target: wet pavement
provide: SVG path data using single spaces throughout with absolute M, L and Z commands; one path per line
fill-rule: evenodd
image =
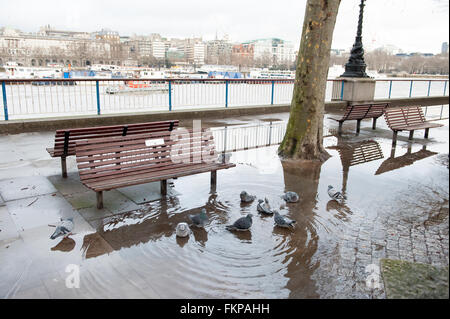
M 449 166 L 448 120 L 440 121 L 445 127 L 431 129 L 429 140 L 423 139 L 423 131 L 416 132 L 413 142 L 408 142 L 408 132 L 400 133 L 396 148 L 391 150 L 391 132 L 380 119 L 377 130 L 371 130 L 371 121 L 362 121 L 360 135 L 354 134 L 356 122 L 345 123 L 342 137 L 336 137 L 337 123 L 328 119 L 327 113 L 324 144 L 331 157 L 322 165 L 293 162 L 281 162 L 276 154 L 278 145 L 234 151 L 230 159 L 237 167 L 217 172 L 217 189 L 210 189 L 210 174 L 206 173 L 179 178 L 170 182 L 169 196 L 161 199 L 158 182 L 109 191 L 104 194 L 104 209 L 95 209 L 95 193 L 80 184 L 74 156 L 67 159 L 69 178 L 60 178 L 60 161 L 49 156 L 45 149 L 53 144 L 54 132 L 27 133 L 14 135 L 0 135 L 0 297 L 5 298 L 386 298 L 379 272 L 380 259 L 387 258 L 424 263 L 439 267 L 448 266 L 449 228 L 448 212 Z M 256 209 L 257 202 L 240 204 L 239 194 L 243 190 L 262 199 L 267 196 L 272 208 L 298 222 L 293 230 L 274 227 L 273 217 L 260 215 Z M 201 122 L 203 127 L 212 126 L 216 128 L 281 121 L 287 121 L 289 113 Z M 188 215 L 200 212 L 202 208 L 206 209 L 209 221 L 204 230 L 193 228 L 189 238 L 176 238 L 175 227 L 179 222 L 189 222 Z M 74 235 L 64 239 L 48 239 L 55 229 L 48 225 L 56 224 L 61 217 L 74 217 Z M 250 232 L 229 232 L 224 226 L 249 213 L 254 214 Z M 296 191 L 300 196 L 300 202 L 287 204 L 279 197 L 286 191 Z M 328 184 L 344 192 L 347 199 L 334 201 L 327 194 Z M 79 270 L 79 288 L 66 288 L 74 274 Z M 249 125 L 247 136 L 253 136 L 255 128 Z M 373 278 L 378 285 L 367 285 L 368 278 Z

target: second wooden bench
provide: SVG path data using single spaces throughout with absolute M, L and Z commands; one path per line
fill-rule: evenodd
M 342 126 L 344 121 L 352 120 L 356 120 L 357 122 L 356 132 L 359 133 L 360 131 L 360 124 L 361 120 L 373 118 L 372 130 L 376 128 L 376 122 L 378 118 L 382 116 L 385 110 L 389 105 L 389 103 L 373 103 L 369 104 L 358 104 L 348 105 L 344 114 L 341 118 L 337 119 L 338 118 L 329 118 L 339 122 L 339 128 L 338 133 L 341 134 L 342 132 Z
M 407 107 L 395 107 L 386 109 L 385 114 L 385 119 L 389 128 L 393 131 L 393 146 L 396 146 L 397 135 L 399 131 L 406 130 L 410 132 L 409 136 L 409 140 L 412 140 L 413 136 L 415 130 L 425 129 L 425 133 L 424 137 L 428 139 L 429 129 L 431 128 L 435 128 L 443 126 L 442 124 L 432 123 L 426 120 L 421 107 L 419 106 L 409 106 Z

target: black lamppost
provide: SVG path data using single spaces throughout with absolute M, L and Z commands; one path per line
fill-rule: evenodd
M 366 0 L 361 0 L 359 16 L 357 32 L 356 38 L 352 48 L 350 57 L 348 61 L 345 66 L 345 72 L 339 77 L 350 77 L 365 78 L 370 77 L 365 73 L 366 65 L 364 59 L 364 52 L 362 42 L 362 25 L 363 17 L 364 1 Z

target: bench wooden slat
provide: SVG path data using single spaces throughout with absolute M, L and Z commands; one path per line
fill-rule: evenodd
M 144 144 L 146 140 L 160 139 L 164 139 L 164 143 L 173 143 L 169 141 L 170 138 L 182 136 L 177 140 L 181 142 L 190 140 L 190 139 L 195 137 L 196 141 L 201 140 L 211 140 L 213 135 L 208 135 L 202 136 L 202 133 L 198 133 L 196 132 L 187 136 L 180 135 L 182 132 L 186 132 L 185 130 L 181 130 L 177 133 L 179 131 L 165 132 L 158 132 L 151 134 L 140 134 L 129 136 L 124 137 L 98 138 L 93 142 L 83 141 L 77 142 L 77 150 L 82 154 L 89 150 L 96 150 L 100 147 L 107 148 L 105 147 L 111 148 L 119 146 L 124 147 L 129 145 L 140 144 Z M 108 143 L 103 145 L 106 140 Z
M 171 128 L 176 128 L 179 124 L 179 120 L 174 120 L 172 121 L 165 121 L 142 123 L 123 125 L 104 126 L 96 127 L 78 128 L 58 130 L 55 133 L 55 141 L 53 149 L 48 149 L 49 154 L 53 157 L 60 157 L 64 155 L 68 156 L 75 155 L 75 143 L 76 141 L 99 137 L 121 136 L 126 128 L 126 135 L 141 134 L 151 132 L 167 131 Z M 67 154 L 64 154 L 64 145 L 65 139 L 64 137 L 66 132 L 70 132 L 69 137 Z
M 389 105 L 389 103 L 372 103 L 370 104 L 353 104 L 348 105 L 344 114 L 339 118 L 330 117 L 330 119 L 334 120 L 339 122 L 339 134 L 341 133 L 342 127 L 343 122 L 349 120 L 357 120 L 357 131 L 359 134 L 360 125 L 360 121 L 364 119 L 373 119 L 373 123 L 372 128 L 375 129 L 376 127 L 376 121 L 379 117 L 383 115 L 384 111 Z
M 203 166 L 199 166 L 194 169 L 190 170 L 184 169 L 176 172 L 168 171 L 163 175 L 159 174 L 154 176 L 148 175 L 150 174 L 144 175 L 140 174 L 136 176 L 136 179 L 126 179 L 126 181 L 120 181 L 116 179 L 110 181 L 112 183 L 99 185 L 90 188 L 90 184 L 86 184 L 87 187 L 92 189 L 96 191 L 105 191 L 118 188 L 137 185 L 157 181 L 171 179 L 171 178 L 187 176 L 201 173 L 213 171 L 230 168 L 235 166 L 235 164 L 214 164 L 216 165 Z
M 202 131 L 184 130 L 173 132 L 166 131 L 132 135 L 89 139 L 76 141 L 76 157 L 80 178 L 84 185 L 97 192 L 97 206 L 102 207 L 102 197 L 101 192 L 117 188 L 141 184 L 156 181 L 161 181 L 161 191 L 165 193 L 167 179 L 211 171 L 211 183 L 215 185 L 216 175 L 217 170 L 231 168 L 236 164 L 218 163 L 213 135 L 210 131 L 203 129 Z M 160 139 L 157 146 L 149 142 L 146 146 L 146 141 Z
M 211 164 L 197 163 L 189 163 L 191 164 L 181 163 L 174 164 L 172 163 L 166 163 L 165 165 L 151 166 L 144 166 L 134 169 L 127 170 L 123 169 L 115 171 L 114 174 L 108 175 L 104 175 L 100 174 L 96 177 L 83 178 L 82 182 L 93 186 L 97 185 L 101 185 L 108 181 L 115 181 L 119 182 L 130 179 L 134 179 L 136 175 L 137 176 L 158 176 L 163 174 L 167 174 L 166 170 L 174 173 L 179 172 L 193 168 L 198 167 L 210 167 L 207 165 L 216 165 L 216 163 Z
M 116 159 L 127 156 L 127 157 L 132 156 L 137 159 L 140 159 L 140 157 L 148 157 L 154 154 L 153 158 L 154 157 L 166 156 L 170 155 L 170 150 L 167 146 L 160 149 L 141 149 L 136 151 L 132 150 L 135 148 L 130 147 L 126 152 L 122 152 L 126 150 L 121 150 L 120 152 L 113 154 L 99 155 L 83 157 L 76 158 L 77 163 L 80 168 L 87 168 L 95 166 L 95 164 L 91 164 L 92 161 L 102 160 L 105 165 L 108 163 L 117 163 Z M 207 146 L 213 148 L 214 144 L 212 143 Z M 203 143 L 202 146 L 206 146 L 208 144 Z
M 175 157 L 172 155 L 169 159 L 170 152 L 161 155 L 163 158 L 149 158 L 144 156 L 134 159 L 136 158 L 130 159 L 132 158 L 127 157 L 128 161 L 136 160 L 133 162 L 123 164 L 124 159 L 123 157 L 115 160 L 109 161 L 102 161 L 102 168 L 95 162 L 84 165 L 78 165 L 79 168 L 90 168 L 89 170 L 79 171 L 80 179 L 85 179 L 89 176 L 97 177 L 101 176 L 99 173 L 103 172 L 116 171 L 117 169 L 129 168 L 143 166 L 147 164 L 154 164 L 149 166 L 155 167 L 162 166 L 161 162 L 162 163 L 170 164 L 174 159 L 181 160 L 185 159 L 185 157 L 181 155 Z M 190 154 L 190 158 L 198 156 L 200 159 L 203 152 L 210 152 L 214 150 L 214 147 L 201 148 L 202 151 L 195 151 Z M 120 168 L 118 168 L 116 164 L 120 164 Z M 106 176 L 107 174 L 102 175 L 102 176 Z
M 390 108 L 386 109 L 385 114 L 385 119 L 388 126 L 393 132 L 393 146 L 395 147 L 398 132 L 403 130 L 410 131 L 409 139 L 411 140 L 413 137 L 414 130 L 425 129 L 425 138 L 428 138 L 428 132 L 430 128 L 434 128 L 444 126 L 437 123 L 432 123 L 426 120 L 421 107 L 419 106 L 410 106 L 408 107 L 400 107 Z

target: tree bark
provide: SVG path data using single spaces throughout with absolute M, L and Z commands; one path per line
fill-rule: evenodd
M 328 73 L 332 37 L 338 11 L 340 0 L 307 0 L 301 42 L 298 57 L 294 88 L 290 111 L 290 116 L 285 136 L 279 148 L 280 157 L 307 160 L 318 160 L 322 162 L 330 157 L 323 147 L 323 125 L 325 90 Z

